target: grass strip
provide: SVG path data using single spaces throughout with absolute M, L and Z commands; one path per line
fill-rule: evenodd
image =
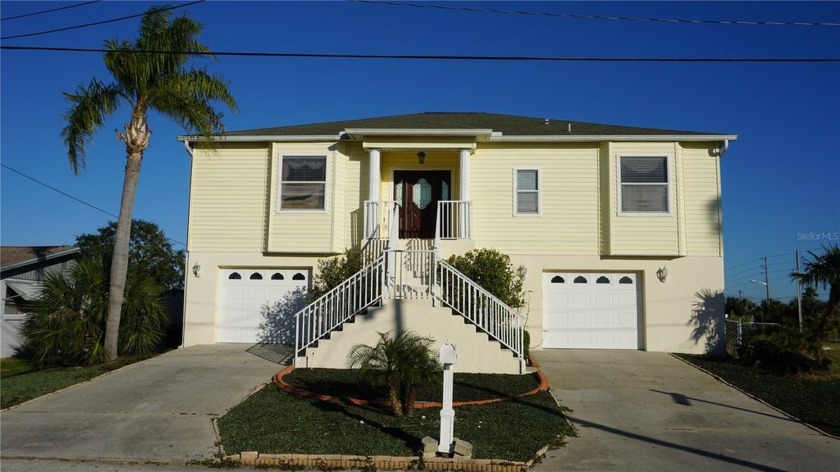
M 387 397 L 386 388 L 382 385 L 373 385 L 362 382 L 358 371 L 343 369 L 296 369 L 283 379 L 291 385 L 314 393 L 327 394 L 343 398 L 356 398 L 370 401 Z M 514 397 L 530 391 L 539 386 L 539 379 L 536 374 L 524 375 L 484 374 L 455 373 L 453 397 L 455 402 Z M 438 378 L 418 389 L 418 401 L 440 402 L 442 398 L 442 373 Z
M 736 360 L 693 355 L 681 355 L 680 357 L 720 377 L 729 383 L 781 410 L 832 435 L 840 436 L 840 381 L 833 378 L 823 379 L 811 377 L 799 377 L 788 375 L 776 375 L 752 366 L 739 365 Z
M 331 403 L 289 394 L 272 385 L 268 385 L 223 416 L 219 421 L 222 442 L 227 453 L 232 454 L 244 451 L 257 451 L 264 453 L 340 454 L 409 456 L 416 455 L 424 436 L 438 437 L 439 431 L 439 409 L 420 410 L 412 417 L 394 417 L 374 407 Z M 523 461 L 531 459 L 537 450 L 549 443 L 558 443 L 567 432 L 567 425 L 560 409 L 547 391 L 531 396 L 511 399 L 505 402 L 456 408 L 455 436 L 473 443 L 473 458 L 489 458 Z
M 29 364 L 19 359 L 3 359 L 0 363 L 2 367 L 2 389 L 0 389 L 0 408 L 4 409 L 93 378 L 105 373 L 148 358 L 153 356 L 134 356 L 130 357 L 122 357 L 115 361 L 95 366 L 85 367 L 60 367 L 37 370 L 29 370 L 22 364 Z

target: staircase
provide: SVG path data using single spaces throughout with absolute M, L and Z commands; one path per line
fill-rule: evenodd
M 386 244 L 371 244 L 367 259 L 372 262 L 338 286 L 306 307 L 295 315 L 296 330 L 295 363 L 296 367 L 347 368 L 346 354 L 357 344 L 374 345 L 379 339 L 378 332 L 411 332 L 434 339 L 436 346 L 448 341 L 458 347 L 458 371 L 484 373 L 525 373 L 523 345 L 524 318 L 439 257 L 440 240 L 399 240 L 396 235 L 397 224 L 393 224 L 398 213 L 394 209 L 389 225 L 389 238 Z

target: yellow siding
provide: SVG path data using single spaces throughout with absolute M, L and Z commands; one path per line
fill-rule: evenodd
M 362 243 L 363 235 L 364 207 L 364 200 L 367 200 L 369 173 L 369 157 L 368 152 L 363 150 L 359 144 L 342 144 L 340 148 L 347 159 L 346 170 L 343 177 L 345 188 L 343 230 L 343 237 L 336 242 L 337 249 L 342 251 L 346 248 L 359 248 Z
M 722 256 L 722 250 L 720 238 L 720 201 L 719 160 L 717 156 L 711 155 L 709 146 L 698 145 L 685 145 L 683 150 L 685 206 L 685 213 L 688 253 L 691 255 Z
M 212 151 L 195 150 L 192 165 L 189 220 L 188 250 L 195 251 L 253 252 L 262 250 L 266 210 L 265 205 L 268 153 L 267 146 L 259 144 L 238 144 L 236 150 L 226 147 Z
M 337 168 L 343 168 L 343 159 L 334 152 L 334 143 L 275 143 L 272 150 L 270 176 L 270 193 L 268 209 L 269 220 L 268 225 L 267 252 L 324 253 L 334 252 L 333 223 L 333 208 L 343 208 L 344 197 L 343 193 L 338 193 L 336 184 Z M 326 209 L 322 211 L 278 211 L 278 195 L 280 160 L 281 155 L 322 155 L 327 157 Z
M 477 246 L 489 246 L 510 254 L 598 254 L 598 144 L 559 144 L 533 145 L 481 145 L 471 160 L 471 192 L 473 203 L 473 231 Z M 514 216 L 514 169 L 540 169 L 540 216 Z
M 680 255 L 679 218 L 682 210 L 678 193 L 679 188 L 676 169 L 675 143 L 610 143 L 608 159 L 601 159 L 610 165 L 609 180 L 609 211 L 609 255 Z M 619 213 L 618 192 L 618 157 L 623 155 L 656 155 L 669 157 L 668 172 L 669 170 L 671 213 L 653 216 L 639 215 L 623 215 Z

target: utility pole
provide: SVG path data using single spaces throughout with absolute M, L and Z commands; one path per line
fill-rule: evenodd
M 797 298 L 798 310 L 799 332 L 802 333 L 803 327 L 802 299 L 801 288 L 801 281 L 799 277 L 797 277 Z M 799 250 L 796 250 L 796 258 L 795 273 L 797 276 L 800 275 L 800 255 Z
M 770 320 L 770 294 L 769 279 L 769 275 L 767 258 L 765 255 L 764 260 L 765 281 L 766 295 L 766 311 L 767 319 Z

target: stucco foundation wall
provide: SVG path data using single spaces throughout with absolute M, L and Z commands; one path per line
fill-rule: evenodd
M 530 334 L 532 349 L 542 349 L 543 329 L 543 274 L 547 272 L 632 272 L 638 275 L 640 318 L 639 326 L 640 348 L 647 351 L 692 353 L 723 352 L 724 332 L 723 261 L 721 257 L 643 258 L 603 258 L 596 256 L 511 255 L 511 260 L 515 267 L 522 265 L 527 269 L 524 289 L 527 293 L 528 306 L 520 311 L 527 318 L 527 328 Z M 668 275 L 666 282 L 660 282 L 655 275 L 660 267 L 667 267 Z
M 302 269 L 309 271 L 314 278 L 317 261 L 326 255 L 311 256 L 287 255 L 266 256 L 260 253 L 242 253 L 196 252 L 189 252 L 187 260 L 187 272 L 185 292 L 184 333 L 184 347 L 199 344 L 216 343 L 218 338 L 217 333 L 218 312 L 221 300 L 221 281 L 219 275 L 220 270 L 234 268 L 264 269 L 269 268 Z M 200 264 L 200 277 L 196 277 L 192 271 L 196 263 Z

